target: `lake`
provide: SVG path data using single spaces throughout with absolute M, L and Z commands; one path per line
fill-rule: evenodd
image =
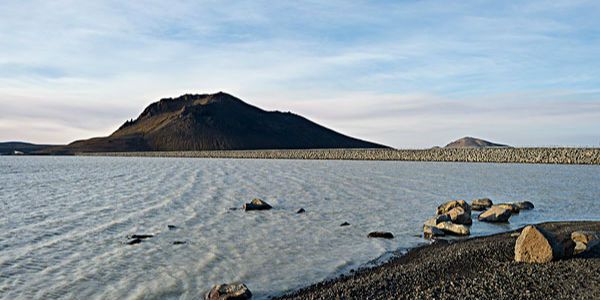
M 346 272 L 394 251 L 411 248 L 427 242 L 420 237 L 423 221 L 434 215 L 436 206 L 448 200 L 488 197 L 495 202 L 532 201 L 536 209 L 511 216 L 510 224 L 498 225 L 475 222 L 471 229 L 473 236 L 511 230 L 530 223 L 560 220 L 600 220 L 600 166 L 376 161 L 253 160 L 179 158 L 85 157 L 0 157 L 0 297 L 4 299 L 28 298 L 147 299 L 199 299 L 213 284 L 237 281 L 245 282 L 258 299 L 296 288 Z M 244 212 L 239 207 L 256 197 L 263 199 L 275 208 L 269 211 Z M 374 230 L 391 231 L 396 237 L 391 240 L 370 239 L 365 236 Z M 140 244 L 126 245 L 128 234 L 155 234 Z M 342 222 L 349 222 L 351 226 L 339 227 Z M 295 214 L 302 207 L 307 213 Z M 174 245 L 175 240 L 185 244 Z

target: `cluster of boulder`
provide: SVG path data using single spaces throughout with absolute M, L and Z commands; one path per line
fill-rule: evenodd
M 515 254 L 514 259 L 516 262 L 535 263 L 545 263 L 561 259 L 568 258 L 572 256 L 586 251 L 600 244 L 600 233 L 588 231 L 576 231 L 568 235 L 552 233 L 534 225 L 529 225 L 522 230 L 515 243 Z
M 468 225 L 472 225 L 471 212 L 471 206 L 465 200 L 454 200 L 445 203 L 439 206 L 436 211 L 436 216 L 426 221 L 423 226 L 424 237 L 430 239 L 437 236 L 443 236 L 447 234 L 463 236 L 471 234 Z
M 423 226 L 423 235 L 426 239 L 430 239 L 448 234 L 462 236 L 470 235 L 470 230 L 468 226 L 472 225 L 472 220 L 471 211 L 482 211 L 477 218 L 481 222 L 507 222 L 513 213 L 519 213 L 520 210 L 533 209 L 534 205 L 529 201 L 514 203 L 507 203 L 495 204 L 488 198 L 474 199 L 470 205 L 464 200 L 455 200 L 449 201 L 437 207 L 436 216 L 426 221 Z

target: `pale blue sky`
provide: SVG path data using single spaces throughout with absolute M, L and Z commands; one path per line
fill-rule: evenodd
M 594 1 L 203 1 L 17 1 L 7 0 L 0 8 L 0 140 L 23 140 L 41 143 L 64 143 L 79 139 L 110 134 L 127 119 L 134 118 L 151 102 L 188 93 L 228 92 L 250 103 L 269 110 L 291 111 L 346 134 L 401 148 L 428 147 L 468 135 L 514 145 L 600 145 L 600 2 Z

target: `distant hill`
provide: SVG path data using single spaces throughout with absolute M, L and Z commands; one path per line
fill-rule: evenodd
M 220 92 L 215 94 L 193 95 L 189 94 L 174 98 L 163 99 L 148 106 L 137 119 L 125 122 L 119 129 L 109 136 L 76 141 L 66 146 L 49 148 L 43 153 L 64 154 L 79 152 L 161 151 L 210 150 L 281 149 L 353 148 L 385 148 L 385 146 L 349 137 L 319 125 L 301 116 L 289 112 L 265 111 L 228 94 Z
M 462 138 L 452 142 L 445 146 L 445 148 L 477 148 L 498 147 L 511 147 L 511 146 L 500 144 L 495 143 L 480 139 L 471 137 L 465 137 L 463 138 Z
M 54 145 L 41 145 L 23 142 L 16 142 L 10 141 L 12 142 L 0 142 L 0 155 L 9 155 L 22 153 L 23 154 L 27 154 L 45 149 Z

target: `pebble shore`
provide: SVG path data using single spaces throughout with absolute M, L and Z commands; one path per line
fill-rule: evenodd
M 275 299 L 465 299 L 600 299 L 600 286 L 597 281 L 600 276 L 600 246 L 570 258 L 542 264 L 519 263 L 514 261 L 516 236 L 510 232 L 490 236 L 473 238 L 451 242 L 442 240 L 409 251 L 406 255 L 395 258 L 377 267 L 361 269 L 355 272 L 301 289 Z M 566 234 L 578 230 L 600 231 L 600 222 L 585 222 L 554 222 L 539 224 L 541 228 L 555 233 Z
M 82 153 L 77 155 L 96 156 L 160 157 L 185 157 L 208 158 L 255 159 L 300 159 L 323 160 L 370 160 L 393 161 L 418 161 L 508 163 L 557 164 L 600 164 L 600 148 L 457 148 L 436 148 L 420 150 L 378 149 L 319 149 L 297 150 L 240 150 L 218 151 L 170 151 Z

